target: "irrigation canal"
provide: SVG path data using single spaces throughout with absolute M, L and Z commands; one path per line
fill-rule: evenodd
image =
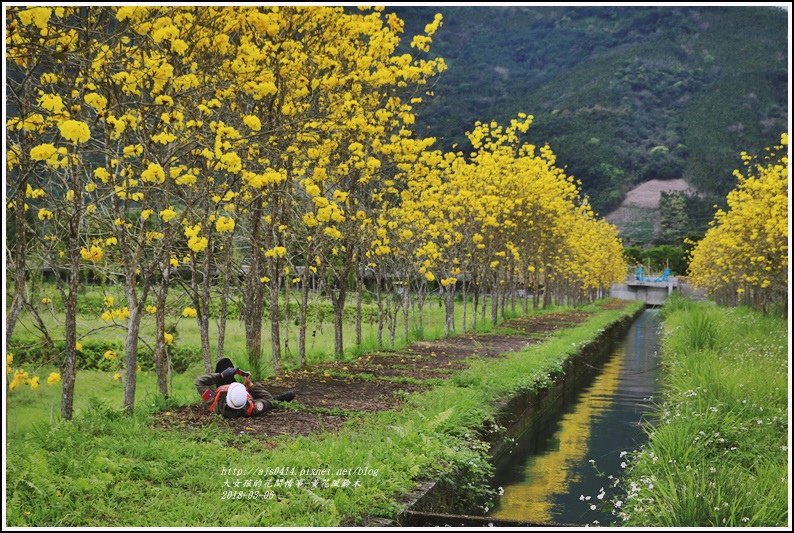
M 623 339 L 615 344 L 598 372 L 593 372 L 574 396 L 560 399 L 559 403 L 517 442 L 516 446 L 497 463 L 493 484 L 504 491 L 487 517 L 507 520 L 589 525 L 607 525 L 616 521 L 616 517 L 604 506 L 611 495 L 611 481 L 607 476 L 621 477 L 625 458 L 622 453 L 637 449 L 647 439 L 640 425 L 651 406 L 652 397 L 659 391 L 659 310 L 648 308 L 634 322 Z M 605 497 L 597 498 L 604 491 Z

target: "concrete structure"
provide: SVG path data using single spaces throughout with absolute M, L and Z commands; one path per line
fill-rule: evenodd
M 623 284 L 612 284 L 610 291 L 610 297 L 619 299 L 632 300 L 645 300 L 648 305 L 663 305 L 669 295 L 674 290 L 679 289 L 679 285 L 678 278 L 670 276 L 668 281 L 638 281 L 635 276 L 630 276 Z

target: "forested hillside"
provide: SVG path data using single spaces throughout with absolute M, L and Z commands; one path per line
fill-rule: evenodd
M 462 7 L 442 6 L 388 7 L 404 19 L 406 36 L 421 32 L 436 12 L 443 14 L 443 26 L 434 37 L 431 52 L 444 58 L 449 67 L 434 87 L 434 95 L 417 119 L 417 130 L 438 138 L 443 148 L 469 150 L 465 134 L 477 120 L 505 121 L 522 110 L 535 117 L 528 136 L 535 144 L 549 143 L 558 157 L 558 163 L 583 182 L 584 190 L 599 213 L 614 209 L 632 186 L 651 179 L 682 178 L 706 196 L 700 207 L 709 207 L 736 184 L 732 171 L 741 166 L 740 152 L 756 153 L 775 143 L 788 126 L 787 15 L 783 9 L 768 7 L 590 7 L 556 6 Z

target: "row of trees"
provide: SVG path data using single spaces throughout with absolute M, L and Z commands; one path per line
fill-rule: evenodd
M 788 231 L 789 195 L 788 172 L 788 135 L 783 133 L 780 143 L 761 160 L 743 153 L 743 158 L 747 167 L 745 173 L 735 170 L 739 185 L 727 196 L 728 211 L 718 210 L 712 223 L 704 238 L 692 249 L 690 262 L 690 280 L 693 285 L 708 290 L 719 302 L 729 305 L 744 304 L 764 312 L 775 311 L 784 316 L 788 315 Z
M 60 362 L 63 385 L 62 418 L 71 419 L 75 372 L 77 296 L 83 269 L 124 286 L 126 307 L 105 301 L 106 326 L 125 330 L 125 409 L 134 405 L 141 317 L 154 311 L 156 328 L 155 365 L 161 393 L 167 394 L 166 298 L 183 271 L 189 273 L 186 288 L 193 303 L 182 312 L 198 321 L 205 367 L 211 370 L 210 300 L 220 301 L 216 359 L 223 356 L 227 304 L 233 292 L 239 294 L 251 367 L 260 367 L 264 310 L 269 309 L 272 363 L 276 375 L 282 371 L 282 333 L 279 321 L 280 293 L 300 292 L 298 359 L 304 364 L 310 287 L 322 289 L 334 307 L 335 353 L 343 352 L 342 319 L 350 290 L 358 295 L 357 342 L 361 343 L 361 295 L 366 271 L 375 276 L 378 305 L 379 341 L 386 315 L 391 316 L 392 340 L 397 312 L 402 309 L 406 329 L 410 299 L 421 302 L 431 289 L 441 285 L 447 297 L 447 332 L 454 330 L 454 294 L 458 287 L 483 303 L 490 294 L 494 322 L 498 306 L 518 287 L 534 289 L 536 307 L 541 284 L 545 302 L 591 300 L 626 272 L 615 229 L 594 217 L 572 178 L 555 167 L 552 151 L 520 142 L 532 119 L 522 114 L 507 127 L 479 124 L 471 134 L 473 154 L 433 151 L 434 139 L 420 139 L 413 130 L 415 108 L 432 89 L 429 83 L 445 69 L 443 59 L 423 60 L 441 20 L 438 16 L 401 49 L 402 20 L 377 8 L 354 10 L 326 7 L 83 7 L 7 9 L 8 122 L 7 186 L 10 227 L 6 253 L 15 284 L 7 322 L 7 343 L 22 309 L 27 309 L 55 353 L 55 344 L 24 289 L 30 268 L 53 269 L 65 310 L 65 352 Z

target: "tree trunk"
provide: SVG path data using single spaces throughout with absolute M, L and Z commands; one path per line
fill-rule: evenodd
M 516 287 L 515 276 L 511 274 L 510 286 L 509 290 L 511 295 L 511 311 L 515 316 L 516 306 Z
M 132 413 L 134 409 L 134 405 L 137 380 L 137 356 L 139 337 L 139 331 L 141 316 L 141 310 L 139 305 L 129 305 L 130 316 L 124 342 L 125 352 L 125 372 L 124 395 L 123 405 L 125 410 Z M 131 301 L 128 289 L 128 306 Z
M 167 367 L 167 348 L 165 340 L 165 306 L 166 298 L 169 286 L 169 277 L 170 267 L 166 267 L 163 274 L 162 286 L 155 292 L 156 300 L 156 313 L 155 317 L 156 325 L 156 343 L 154 357 L 156 374 L 158 382 L 158 389 L 161 394 L 166 397 L 168 396 Z
M 496 326 L 498 321 L 499 301 L 499 292 L 498 275 L 495 275 L 494 277 L 492 293 L 491 302 L 491 322 L 493 326 Z
M 210 315 L 210 293 L 211 269 L 210 260 L 211 253 L 209 249 L 203 251 L 203 274 L 201 288 L 201 295 L 198 302 L 197 311 L 197 320 L 199 328 L 202 353 L 206 369 L 209 374 L 213 369 L 212 357 L 209 331 Z
M 417 301 L 419 321 L 419 329 L 423 334 L 424 339 L 423 318 L 423 309 L 425 302 L 425 298 L 424 283 L 420 280 L 418 289 L 417 294 Z
M 280 334 L 279 305 L 279 295 L 280 279 L 271 279 L 270 286 L 270 310 L 271 332 L 271 346 L 273 361 L 273 367 L 275 376 L 280 376 L 282 372 Z M 276 269 L 272 269 L 275 277 L 279 275 Z
M 291 275 L 291 270 L 289 273 L 285 273 L 284 277 L 285 311 L 285 322 L 283 334 L 284 340 L 284 348 L 283 357 L 289 357 L 289 347 L 290 305 L 290 287 L 292 282 Z
M 409 341 L 410 334 L 409 317 L 410 297 L 409 288 L 409 284 L 407 281 L 402 284 L 402 305 L 404 325 L 404 333 L 406 345 Z
M 549 276 L 547 270 L 544 274 L 544 283 L 543 306 L 544 311 L 550 304 L 551 302 L 551 289 L 549 281 Z
M 14 292 L 6 321 L 5 340 L 5 350 L 8 354 L 8 346 L 24 302 L 24 291 L 26 283 L 27 268 L 26 255 L 26 246 L 27 234 L 24 213 L 25 192 L 27 182 L 23 182 L 15 199 L 14 220 L 16 231 L 16 241 L 14 245 L 14 259 L 13 263 L 14 273 Z
M 454 332 L 454 304 L 455 284 L 450 284 L 445 287 L 445 336 L 448 337 Z
M 70 262 L 68 285 L 69 293 L 64 299 L 65 315 L 65 355 L 62 361 L 61 375 L 63 384 L 62 389 L 62 396 L 61 415 L 63 420 L 72 420 L 74 389 L 76 378 L 76 345 L 77 295 L 80 281 L 79 263 L 81 258 L 79 237 L 80 231 L 82 195 L 76 170 L 71 163 L 69 169 L 72 187 L 74 215 L 68 220 L 68 228 L 67 245 Z M 56 275 L 60 275 L 56 269 Z M 61 292 L 63 298 L 65 293 Z
M 462 296 L 463 302 L 461 327 L 461 332 L 465 335 L 467 328 L 467 304 L 468 292 L 469 288 L 464 276 L 464 278 L 462 281 Z
M 385 314 L 383 310 L 383 299 L 382 294 L 380 269 L 379 268 L 375 275 L 376 285 L 376 298 L 378 311 L 377 314 L 377 342 L 379 348 L 383 346 L 383 330 L 385 318 Z
M 136 290 L 135 273 L 135 267 L 131 263 L 127 270 L 127 276 L 126 291 L 128 307 L 130 315 L 124 343 L 125 351 L 125 376 L 124 409 L 131 413 L 134 409 L 135 394 L 137 377 L 137 361 L 140 325 L 144 307 L 148 295 L 150 279 L 145 279 L 139 298 Z
M 309 285 L 307 277 L 310 272 L 307 265 L 303 274 L 301 290 L 301 302 L 299 314 L 298 355 L 299 353 L 299 366 L 302 367 L 306 364 L 306 343 L 307 321 L 308 309 Z M 306 263 L 308 266 L 308 261 Z
M 486 310 L 486 306 L 488 298 L 487 295 L 487 291 L 485 275 L 483 275 L 482 281 L 481 285 L 482 285 L 481 291 L 482 297 L 480 313 L 481 315 L 480 320 L 482 324 L 485 324 Z M 493 296 L 490 297 L 493 298 Z
M 362 269 L 358 268 L 356 270 L 356 290 L 357 294 L 356 299 L 356 315 L 355 322 L 356 342 L 356 346 L 360 346 L 362 343 L 362 322 L 363 276 Z
M 537 310 L 539 306 L 539 277 L 536 272 L 533 276 L 533 310 Z
M 398 310 L 401 300 L 399 299 L 392 286 L 388 302 L 389 308 L 389 317 L 390 321 L 389 325 L 390 343 L 390 348 L 394 348 L 395 344 L 395 335 L 398 316 Z
M 192 251 L 190 252 L 191 274 L 191 282 L 192 302 L 195 307 L 196 313 L 196 322 L 199 332 L 202 357 L 205 372 L 208 373 L 212 371 L 211 355 L 209 350 L 208 339 L 204 334 L 202 326 L 204 311 L 201 299 L 198 278 L 198 274 L 195 261 L 197 255 Z
M 76 341 L 77 292 L 79 283 L 79 272 L 78 268 L 79 254 L 79 249 L 72 249 L 69 288 L 69 293 L 64 303 L 65 313 L 65 352 L 60 369 L 63 386 L 62 387 L 61 416 L 63 420 L 71 420 L 73 415 L 73 402 L 76 377 Z
M 334 353 L 336 357 L 340 357 L 343 353 L 343 331 L 344 305 L 344 293 L 338 297 L 333 299 L 334 319 Z
M 243 292 L 245 333 L 246 337 L 246 349 L 249 367 L 249 371 L 259 371 L 261 367 L 263 310 L 264 296 L 264 287 L 261 279 L 264 275 L 261 247 L 262 235 L 262 214 L 261 195 L 255 200 L 255 204 L 251 211 L 251 236 L 249 242 L 250 265 L 245 278 L 245 288 Z
M 473 292 L 474 297 L 472 315 L 472 330 L 476 330 L 477 324 L 477 314 L 478 310 L 479 296 L 481 292 L 480 283 L 476 283 Z
M 228 310 L 228 303 L 233 267 L 231 263 L 231 254 L 233 242 L 231 233 L 225 243 L 224 252 L 224 263 L 222 266 L 224 273 L 224 280 L 221 292 L 220 313 L 218 320 L 217 345 L 216 350 L 216 362 L 221 360 L 224 356 L 225 334 Z

